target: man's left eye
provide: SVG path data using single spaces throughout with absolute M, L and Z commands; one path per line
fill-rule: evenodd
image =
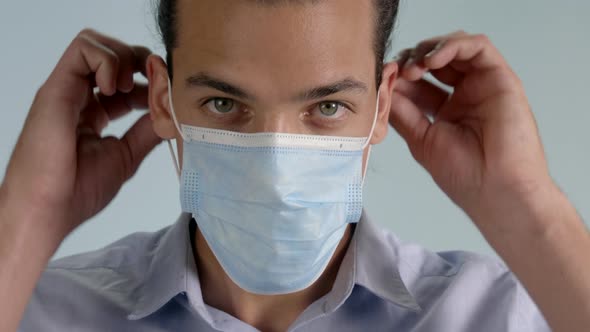
M 230 113 L 235 112 L 238 108 L 238 103 L 231 99 L 227 98 L 213 98 L 208 100 L 205 105 L 208 110 L 213 113 L 221 115 Z
M 346 107 L 340 103 L 331 101 L 329 102 L 323 102 L 317 105 L 317 110 L 319 111 L 319 115 L 323 117 L 334 118 L 338 118 L 342 113 L 346 111 Z

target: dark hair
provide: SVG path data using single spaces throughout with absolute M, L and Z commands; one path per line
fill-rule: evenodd
M 397 17 L 399 5 L 399 0 L 374 0 L 377 14 L 376 17 L 374 47 L 376 58 L 376 75 L 377 89 L 381 82 L 384 57 L 390 46 L 390 37 Z M 177 0 L 159 0 L 159 4 L 157 7 L 157 22 L 166 51 L 166 61 L 168 65 L 169 75 L 172 76 L 172 51 L 177 45 Z M 304 0 L 255 0 L 261 3 L 268 4 L 291 1 L 296 2 L 306 1 Z M 306 0 L 309 1 L 319 1 L 317 0 Z

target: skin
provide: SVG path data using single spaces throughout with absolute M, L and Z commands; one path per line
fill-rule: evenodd
M 183 27 L 178 33 L 178 46 L 173 53 L 172 98 L 178 123 L 243 132 L 278 132 L 346 136 L 368 136 L 375 116 L 377 89 L 375 85 L 375 58 L 370 37 L 374 30 L 372 2 L 344 1 L 328 1 L 313 5 L 256 6 L 247 1 L 229 2 L 211 0 L 207 1 L 179 1 L 179 25 Z M 310 304 L 330 291 L 351 236 L 349 228 L 325 272 L 313 285 L 302 291 L 286 295 L 266 296 L 249 293 L 238 287 L 224 272 L 198 230 L 195 239 L 195 255 L 205 302 L 222 310 L 263 331 L 285 331 Z M 150 86 L 150 109 L 156 133 L 163 139 L 176 139 L 180 160 L 182 160 L 182 139 L 172 119 L 168 95 L 168 72 L 164 61 L 156 55 L 148 57 L 147 70 Z M 379 88 L 381 100 L 371 144 L 378 144 L 386 137 L 391 96 L 398 65 L 392 62 L 384 68 L 383 82 Z M 347 89 L 318 98 L 297 98 L 307 91 L 333 85 L 346 80 L 354 82 L 363 88 Z M 240 88 L 248 97 L 199 84 L 188 83 L 205 74 L 210 78 Z M 228 114 L 217 114 L 213 106 L 206 104 L 212 98 L 232 98 L 237 105 Z M 343 107 L 330 119 L 322 117 L 318 104 L 327 101 L 336 101 L 349 106 L 350 111 Z M 223 18 L 233 24 L 222 26 L 214 23 Z M 269 321 L 267 317 L 281 317 Z
M 537 130 L 521 81 L 486 37 L 459 32 L 422 42 L 385 67 L 381 85 L 378 124 L 370 143 L 377 144 L 385 137 L 389 123 L 402 135 L 414 156 L 444 192 L 462 208 L 527 289 L 554 331 L 586 331 L 590 325 L 590 268 L 586 257 L 590 249 L 590 235 L 571 204 L 550 178 Z M 0 187 L 0 298 L 12 300 L 0 302 L 0 331 L 15 331 L 37 280 L 58 246 L 71 231 L 104 208 L 161 139 L 178 138 L 167 105 L 167 73 L 163 61 L 143 48 L 133 47 L 86 29 L 75 38 L 44 85 L 38 91 Z M 187 15 L 174 56 L 175 69 L 172 95 L 180 123 L 208 125 L 248 132 L 265 131 L 314 132 L 328 129 L 311 126 L 306 113 L 324 99 L 295 102 L 292 96 L 311 88 L 341 79 L 344 74 L 368 85 L 366 93 L 340 93 L 326 98 L 354 103 L 357 117 L 351 117 L 360 133 L 370 121 L 375 106 L 374 59 L 366 37 L 372 35 L 368 5 L 352 0 L 326 0 L 314 6 L 288 5 L 265 7 L 252 4 L 209 0 L 196 5 L 181 0 L 182 15 Z M 281 297 L 259 297 L 236 288 L 227 277 L 218 278 L 220 269 L 201 237 L 197 233 L 197 256 L 206 301 L 263 330 L 284 330 L 305 307 L 329 290 L 351 234 L 347 233 L 326 272 L 316 284 L 302 292 Z M 218 96 L 218 92 L 185 86 L 183 79 L 203 69 L 232 81 L 258 98 L 244 102 L 251 114 L 242 121 L 218 123 L 194 105 L 199 94 Z M 149 103 L 151 112 L 139 120 L 122 139 L 99 135 L 110 120 L 124 115 L 132 108 L 146 108 Z M 452 97 L 421 78 L 426 71 L 455 88 Z M 133 73 L 137 71 L 147 72 L 150 88 L 133 83 Z M 101 93 L 96 99 L 91 92 L 96 85 Z M 434 115 L 434 123 L 429 122 L 425 114 Z

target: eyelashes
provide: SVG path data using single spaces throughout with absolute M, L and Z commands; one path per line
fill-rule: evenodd
M 355 113 L 352 109 L 346 102 L 334 100 L 327 100 L 314 103 L 302 111 L 300 118 L 309 123 L 308 124 L 318 128 L 325 128 L 330 129 L 338 126 L 352 114 Z M 201 112 L 213 119 L 214 121 L 231 125 L 243 122 L 253 115 L 248 106 L 234 99 L 225 97 L 209 97 L 199 103 Z

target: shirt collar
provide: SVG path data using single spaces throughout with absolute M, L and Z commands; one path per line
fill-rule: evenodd
M 332 312 L 342 305 L 350 295 L 355 285 L 362 286 L 380 298 L 410 310 L 419 311 L 420 307 L 402 280 L 398 267 L 399 262 L 395 242 L 369 220 L 364 210 L 361 219 L 357 225 L 353 237 L 343 260 L 331 292 L 326 295 L 323 307 L 323 312 Z M 203 300 L 196 266 L 190 241 L 189 224 L 191 215 L 183 212 L 174 225 L 164 230 L 165 232 L 147 254 L 151 259 L 144 281 L 140 287 L 135 309 L 128 315 L 128 319 L 137 320 L 148 316 L 157 311 L 178 294 L 185 294 L 190 304 L 207 322 L 212 320 Z
M 326 307 L 323 311 L 330 312 L 334 311 L 343 304 L 352 292 L 355 285 L 363 287 L 384 300 L 413 311 L 420 311 L 421 308 L 407 288 L 401 276 L 398 268 L 399 260 L 397 253 L 397 242 L 389 233 L 382 230 L 370 220 L 364 210 L 361 219 L 357 225 L 353 237 L 343 260 L 332 290 L 327 296 Z
M 174 225 L 163 230 L 164 234 L 159 239 L 151 250 L 145 254 L 151 258 L 143 282 L 140 288 L 134 309 L 128 316 L 129 320 L 138 320 L 148 316 L 157 311 L 178 294 L 185 294 L 192 307 L 206 317 L 209 315 L 203 301 L 198 275 L 190 241 L 189 226 L 191 215 L 187 213 L 182 213 Z

